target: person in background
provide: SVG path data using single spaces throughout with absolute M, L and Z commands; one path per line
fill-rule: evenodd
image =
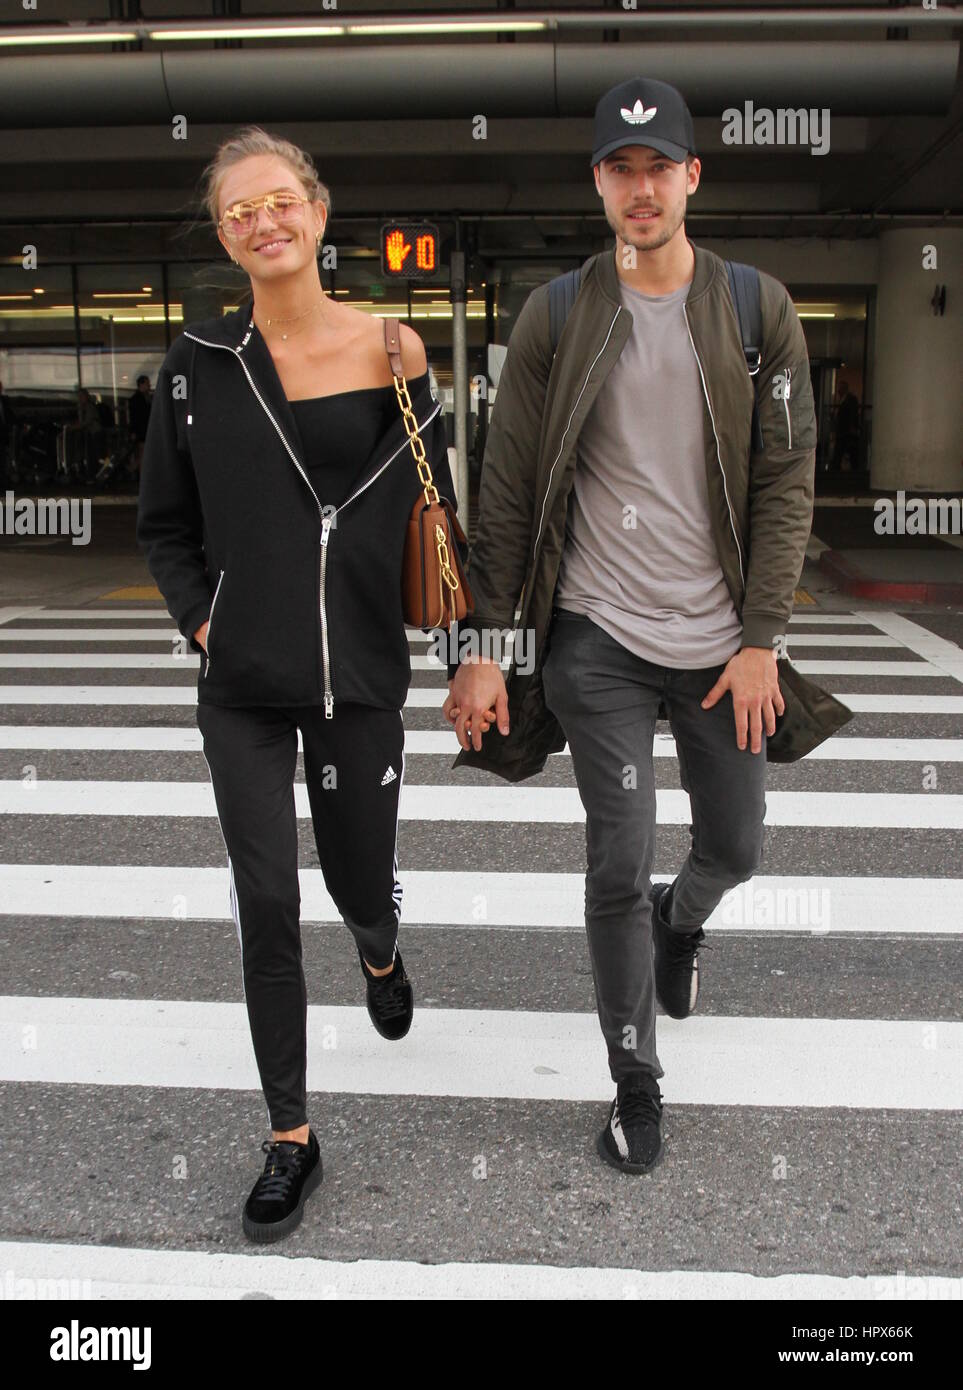
M 18 422 L 18 418 L 8 398 L 3 395 L 3 382 L 0 380 L 0 474 L 6 476 L 8 452 L 12 443 L 14 429 Z
M 135 444 L 128 464 L 128 472 L 133 476 L 138 476 L 146 438 L 152 402 L 150 380 L 146 373 L 137 377 L 136 390 L 130 397 L 128 403 L 128 425 Z
M 851 390 L 847 381 L 840 378 L 837 388 L 837 401 L 835 421 L 835 437 L 832 461 L 832 469 L 837 470 L 842 468 L 843 455 L 848 455 L 848 466 L 851 470 L 856 468 L 858 453 L 859 419 L 860 407 L 858 399 Z
M 75 419 L 67 424 L 66 429 L 69 435 L 77 435 L 77 440 L 74 447 L 81 456 L 82 462 L 78 471 L 83 481 L 90 481 L 92 466 L 97 457 L 99 440 L 102 428 L 96 404 L 88 391 L 80 386 L 77 391 L 77 411 Z M 73 453 L 68 453 L 68 459 L 74 459 Z

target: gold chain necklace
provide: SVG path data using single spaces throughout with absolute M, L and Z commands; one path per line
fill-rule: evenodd
M 266 327 L 270 327 L 274 324 L 297 322 L 318 309 L 324 304 L 325 296 L 323 290 L 321 299 L 300 314 L 289 317 L 266 317 L 265 322 Z M 285 332 L 280 335 L 282 340 L 287 340 L 289 334 Z

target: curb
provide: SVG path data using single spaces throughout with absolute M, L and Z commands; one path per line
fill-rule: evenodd
M 963 583 L 882 580 L 869 577 L 836 552 L 828 549 L 819 554 L 818 566 L 846 593 L 858 597 L 886 602 L 898 601 L 930 604 L 963 603 Z

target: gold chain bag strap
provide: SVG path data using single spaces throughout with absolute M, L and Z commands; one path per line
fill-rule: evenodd
M 407 525 L 402 567 L 402 603 L 405 624 L 422 628 L 450 628 L 451 622 L 472 612 L 473 600 L 456 542 L 466 543 L 466 536 L 449 501 L 438 494 L 418 428 L 402 366 L 399 321 L 386 317 L 384 324 L 386 348 L 394 377 L 395 388 L 422 488 L 414 504 Z

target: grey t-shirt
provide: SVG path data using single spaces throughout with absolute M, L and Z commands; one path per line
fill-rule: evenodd
M 725 663 L 741 646 L 742 627 L 724 578 L 711 531 L 706 472 L 701 381 L 683 310 L 690 283 L 667 295 L 651 296 L 620 281 L 622 302 L 633 318 L 632 332 L 596 398 L 581 431 L 555 598 L 558 607 L 586 614 L 624 646 L 645 660 L 671 668 L 701 668 Z

